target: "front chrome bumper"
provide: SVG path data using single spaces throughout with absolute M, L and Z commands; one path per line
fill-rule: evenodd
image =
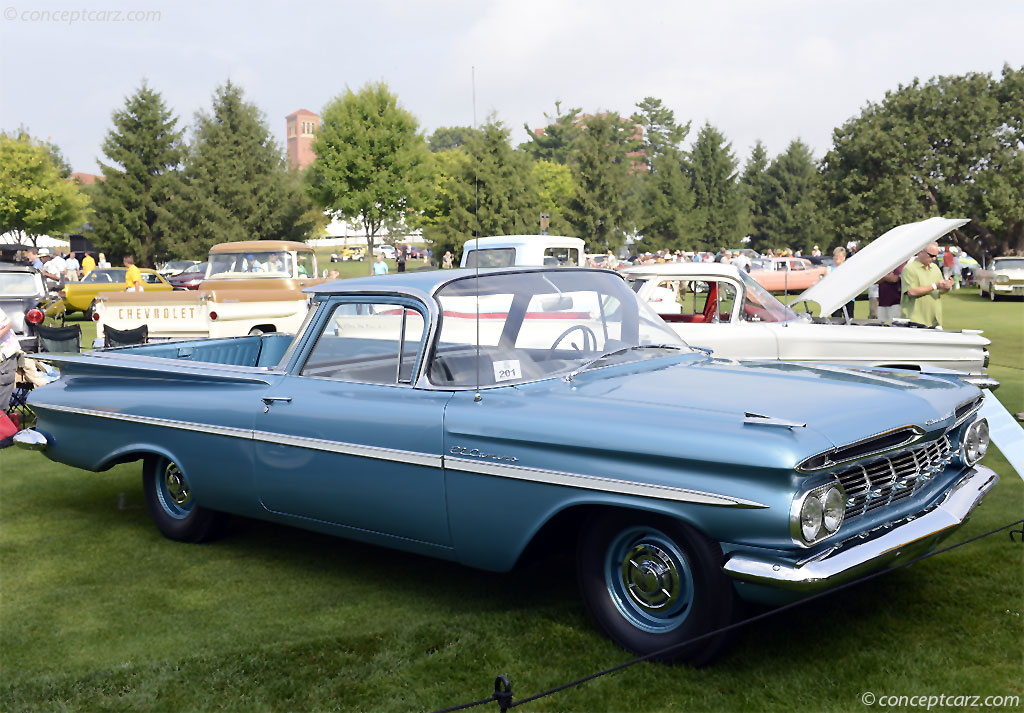
M 39 432 L 32 429 L 25 429 L 16 433 L 13 438 L 13 442 L 15 445 L 25 449 L 39 451 L 45 450 L 48 444 L 47 439 Z
M 745 553 L 731 555 L 722 568 L 726 574 L 740 581 L 807 593 L 819 591 L 879 569 L 888 567 L 924 554 L 965 522 L 968 516 L 1000 478 L 995 472 L 985 466 L 976 466 L 949 491 L 943 501 L 925 513 L 859 536 L 854 536 L 811 558 L 797 563 L 761 558 Z

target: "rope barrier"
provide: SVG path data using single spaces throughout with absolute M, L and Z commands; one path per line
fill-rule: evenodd
M 895 566 L 877 571 L 825 591 L 731 624 L 718 629 L 575 680 L 518 700 L 514 700 L 510 679 L 505 675 L 498 675 L 494 685 L 495 692 L 488 698 L 439 710 L 432 713 L 448 713 L 485 704 L 494 701 L 499 703 L 501 713 L 508 710 L 618 671 L 700 641 L 768 618 L 792 609 L 912 565 L 929 558 L 942 554 L 1019 525 L 1024 526 L 1024 519 L 1018 520 L 952 545 L 925 554 Z M 1018 531 L 1010 531 L 1010 542 L 1016 542 L 1014 536 Z

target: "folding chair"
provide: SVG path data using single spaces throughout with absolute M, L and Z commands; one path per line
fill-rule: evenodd
M 148 325 L 142 325 L 134 329 L 120 330 L 104 325 L 103 329 L 104 341 L 104 347 L 119 347 L 145 344 L 148 339 Z
M 63 352 L 80 353 L 81 329 L 77 324 L 72 326 L 58 327 L 51 327 L 41 326 L 37 327 L 41 352 L 48 352 L 52 353 Z

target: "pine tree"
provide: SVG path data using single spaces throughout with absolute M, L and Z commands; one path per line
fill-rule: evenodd
M 638 230 L 643 235 L 642 242 L 646 250 L 671 249 L 695 249 L 701 245 L 702 214 L 695 210 L 695 198 L 690 179 L 686 172 L 686 164 L 681 152 L 672 150 L 656 156 L 652 160 L 650 173 L 646 176 L 641 194 L 642 205 L 639 214 Z
M 92 197 L 95 215 L 91 223 L 94 244 L 114 259 L 126 254 L 133 254 L 138 265 L 152 265 L 158 260 L 180 255 L 171 226 L 171 204 L 182 193 L 177 169 L 183 157 L 182 132 L 176 126 L 177 122 L 159 94 L 144 82 L 136 93 L 125 100 L 124 108 L 113 113 L 114 127 L 107 133 L 102 149 L 110 163 L 100 163 L 105 180 L 98 183 Z
M 569 161 L 576 183 L 576 194 L 567 206 L 567 217 L 577 236 L 581 236 L 592 250 L 618 249 L 624 244 L 626 236 L 635 231 L 638 215 L 641 165 L 636 165 L 640 143 L 637 137 L 636 125 L 614 113 L 588 117 Z
M 492 116 L 485 125 L 471 135 L 464 146 L 437 154 L 437 167 L 445 176 L 437 178 L 439 190 L 423 224 L 426 238 L 434 244 L 436 253 L 451 250 L 458 255 L 465 241 L 475 236 L 523 234 L 537 232 L 541 205 L 537 183 L 532 164 L 523 152 L 514 150 L 509 141 L 510 131 Z
M 302 191 L 296 176 L 288 173 L 282 150 L 274 141 L 263 114 L 254 104 L 245 102 L 241 88 L 229 81 L 215 91 L 211 113 L 199 112 L 196 116 L 191 145 L 183 173 L 186 185 L 176 215 L 184 251 L 191 255 L 203 255 L 215 243 L 259 239 L 302 240 L 308 239 L 313 223 L 310 213 L 312 204 Z
M 527 123 L 524 127 L 531 139 L 518 147 L 535 160 L 546 160 L 562 164 L 567 164 L 581 134 L 580 108 L 569 109 L 565 114 L 561 114 L 561 102 L 555 101 L 555 116 L 545 114 L 548 125 L 539 130 L 532 130 Z
M 700 130 L 692 148 L 690 161 L 696 208 L 702 215 L 703 248 L 716 249 L 737 244 L 745 235 L 749 225 L 749 208 L 737 182 L 737 162 L 724 136 L 707 122 Z
M 826 218 L 820 176 L 809 147 L 796 139 L 790 144 L 785 153 L 779 155 L 765 172 L 763 213 L 760 220 L 768 246 L 810 249 L 815 244 L 829 241 L 831 229 Z
M 760 251 L 764 248 L 772 247 L 765 229 L 765 212 L 768 204 L 767 185 L 769 178 L 766 174 L 769 162 L 766 148 L 761 141 L 757 140 L 746 163 L 740 183 L 749 205 L 751 222 L 750 233 L 751 238 L 750 247 Z
M 647 97 L 636 105 L 639 110 L 631 116 L 631 120 L 644 129 L 643 149 L 650 160 L 667 153 L 676 152 L 690 131 L 690 122 L 681 125 L 676 123 L 673 111 L 662 104 L 661 100 L 653 97 Z

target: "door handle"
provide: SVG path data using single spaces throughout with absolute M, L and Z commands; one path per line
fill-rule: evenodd
M 264 408 L 264 412 L 267 413 L 269 412 L 270 406 L 273 402 L 280 401 L 285 402 L 289 402 L 293 399 L 290 397 L 270 396 L 260 398 L 265 405 Z

